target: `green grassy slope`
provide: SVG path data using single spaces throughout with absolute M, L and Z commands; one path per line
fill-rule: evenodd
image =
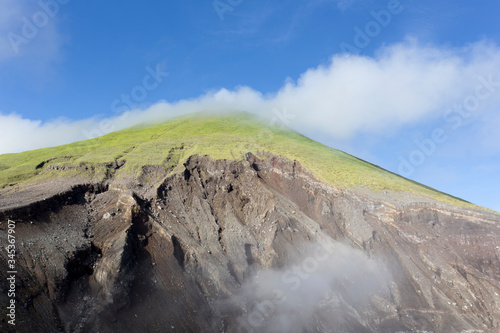
M 363 186 L 375 190 L 393 190 L 425 195 L 443 202 L 465 207 L 478 208 L 472 204 L 401 177 L 340 151 L 328 147 L 305 137 L 293 131 L 269 126 L 251 115 L 238 113 L 231 115 L 204 115 L 198 114 L 181 117 L 165 123 L 149 127 L 137 127 L 112 133 L 102 137 L 61 146 L 13 154 L 0 155 L 0 188 L 18 184 L 26 184 L 57 177 L 77 176 L 91 178 L 104 176 L 110 170 L 105 166 L 118 160 L 126 161 L 123 167 L 116 171 L 115 177 L 140 177 L 143 165 L 157 165 L 173 172 L 181 171 L 183 162 L 193 154 L 209 155 L 215 159 L 241 160 L 246 152 L 266 151 L 292 159 L 298 160 L 317 177 L 327 183 L 344 188 Z

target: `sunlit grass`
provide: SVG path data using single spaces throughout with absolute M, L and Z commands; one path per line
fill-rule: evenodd
M 271 126 L 249 114 L 240 113 L 231 115 L 206 115 L 196 114 L 178 118 L 162 124 L 148 127 L 137 126 L 133 128 L 113 133 L 94 139 L 51 148 L 42 149 L 15 154 L 0 155 L 0 188 L 17 184 L 30 183 L 68 175 L 92 179 L 102 178 L 106 171 L 106 165 L 120 159 L 127 162 L 113 176 L 119 179 L 123 177 L 138 177 L 144 165 L 160 165 L 173 172 L 182 171 L 182 165 L 188 157 L 194 154 L 209 155 L 215 159 L 242 160 L 246 152 L 269 152 L 299 161 L 318 178 L 325 182 L 342 188 L 365 187 L 375 190 L 390 190 L 408 192 L 424 195 L 439 201 L 465 207 L 479 208 L 467 202 L 406 179 L 340 151 L 328 147 L 305 137 L 294 131 Z M 57 166 L 65 167 L 65 171 L 49 170 Z M 78 166 L 88 166 L 86 170 Z

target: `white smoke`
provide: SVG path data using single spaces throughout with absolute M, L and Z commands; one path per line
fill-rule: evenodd
M 387 280 L 387 274 L 382 264 L 376 260 L 368 258 L 363 252 L 341 243 L 329 242 L 307 245 L 304 255 L 279 269 L 268 269 L 259 272 L 242 286 L 241 290 L 226 303 L 224 307 L 241 312 L 237 318 L 237 332 L 301 332 L 323 324 L 330 328 L 342 329 L 352 327 L 354 318 L 358 317 L 360 312 L 369 305 L 371 297 L 377 294 L 381 295 L 387 292 L 383 282 Z

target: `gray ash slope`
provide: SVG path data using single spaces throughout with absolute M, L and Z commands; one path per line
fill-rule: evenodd
M 376 193 L 366 189 L 341 189 L 321 182 L 298 162 L 269 154 L 258 156 L 248 153 L 245 161 L 214 160 L 209 156 L 194 155 L 188 159 L 183 172 L 166 177 L 160 184 L 143 182 L 126 188 L 111 178 L 98 182 L 39 183 L 33 188 L 4 195 L 0 204 L 0 239 L 6 239 L 7 219 L 16 220 L 17 258 L 17 307 L 15 332 L 385 332 L 498 332 L 500 327 L 500 217 L 496 214 L 448 205 L 409 194 L 402 196 L 395 192 Z M 2 248 L 0 266 L 1 303 L 7 304 L 7 252 Z M 30 191 L 46 193 L 45 198 L 28 200 Z M 0 331 L 14 332 L 5 320 L 0 321 Z M 6 318 L 6 307 L 2 306 L 1 317 Z

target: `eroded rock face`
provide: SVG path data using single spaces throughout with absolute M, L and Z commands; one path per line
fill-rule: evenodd
M 159 185 L 142 181 L 141 187 L 124 188 L 110 180 L 95 184 L 76 184 L 43 200 L 16 203 L 16 195 L 27 197 L 25 192 L 3 195 L 0 199 L 0 238 L 5 240 L 8 219 L 16 222 L 17 267 L 16 332 L 349 332 L 498 332 L 500 324 L 500 219 L 498 215 L 428 202 L 403 205 L 392 199 L 398 193 L 386 193 L 383 200 L 365 190 L 343 190 L 323 184 L 297 162 L 269 155 L 261 158 L 249 154 L 244 162 L 215 161 L 206 156 L 193 156 L 185 163 L 185 172 L 165 178 Z M 2 247 L 0 279 L 2 304 L 7 304 L 7 252 Z M 4 320 L 0 323 L 2 331 L 14 330 Z M 6 308 L 2 307 L 2 318 L 6 318 Z

